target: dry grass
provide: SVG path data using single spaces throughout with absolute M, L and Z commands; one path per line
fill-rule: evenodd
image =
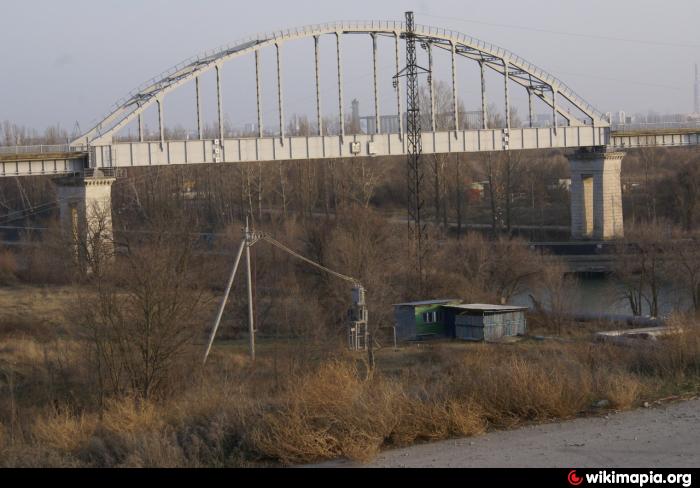
M 644 390 L 642 383 L 639 379 L 630 373 L 622 372 L 611 372 L 602 375 L 597 380 L 596 389 L 600 392 L 604 399 L 609 401 L 612 408 L 621 410 L 631 408 L 640 398 Z
M 12 251 L 4 250 L 0 252 L 0 285 L 14 284 L 17 280 L 17 276 L 19 268 L 15 254 Z
M 82 393 L 78 386 L 66 386 L 68 393 L 57 397 L 47 371 L 61 356 L 67 362 L 80 360 L 75 354 L 46 353 L 47 344 L 37 345 L 28 337 L 11 339 L 0 362 L 14 365 L 13 388 L 0 376 L 4 406 L 0 413 L 0 464 L 7 466 L 240 466 L 301 463 L 343 457 L 366 462 L 384 448 L 460 436 L 478 435 L 492 428 L 510 428 L 523 423 L 568 418 L 600 410 L 593 407 L 599 400 L 607 400 L 609 408 L 624 409 L 700 385 L 700 334 L 697 327 L 686 327 L 683 332 L 635 349 L 595 343 L 584 337 L 562 341 L 523 341 L 513 345 L 445 343 L 376 351 L 377 368 L 370 372 L 362 359 L 340 352 L 330 359 L 321 356 L 292 370 L 282 358 L 292 357 L 292 349 L 273 361 L 275 349 L 263 343 L 255 367 L 251 367 L 236 345 L 219 349 L 203 374 L 195 372 L 176 395 L 147 403 L 131 397 L 106 399 L 103 407 L 69 399 Z M 84 372 L 66 367 L 77 378 L 84 378 Z M 56 408 L 41 407 L 52 397 Z M 9 397 L 21 407 L 10 410 Z M 41 396 L 41 387 L 50 390 Z
M 62 412 L 53 412 L 37 417 L 32 427 L 32 434 L 35 441 L 43 446 L 62 452 L 69 453 L 74 452 L 79 448 L 87 443 L 95 431 L 97 424 L 97 420 L 95 415 L 74 414 L 68 411 Z
M 157 405 L 151 402 L 140 400 L 136 398 L 126 397 L 127 398 L 113 399 L 108 401 L 102 416 L 101 427 L 109 431 L 132 436 L 147 431 L 155 431 L 164 428 L 164 423 Z
M 585 409 L 590 402 L 592 395 L 591 380 L 584 368 L 562 355 L 551 357 L 548 361 L 516 356 L 507 357 L 499 361 L 491 355 L 469 360 L 468 372 L 461 387 L 471 392 L 477 402 L 483 406 L 488 420 L 494 425 L 511 426 L 523 420 L 541 420 L 572 417 Z
M 23 285 L 7 287 L 0 287 L 0 330 L 7 324 L 19 323 L 28 330 L 34 330 L 40 326 L 43 332 L 50 330 L 63 333 L 70 332 L 70 324 L 66 324 L 65 313 L 68 305 L 76 301 L 80 293 L 80 288 L 76 286 L 43 286 L 39 287 Z M 36 337 L 40 339 L 47 336 Z
M 395 408 L 399 402 L 400 391 L 394 384 L 384 381 L 381 377 L 372 375 L 363 378 L 358 368 L 354 364 L 334 361 L 325 365 L 306 377 L 291 381 L 281 398 L 263 413 L 261 421 L 251 435 L 252 448 L 285 463 L 295 463 L 342 456 L 361 461 L 371 459 L 381 447 L 385 438 L 391 433 L 396 422 Z

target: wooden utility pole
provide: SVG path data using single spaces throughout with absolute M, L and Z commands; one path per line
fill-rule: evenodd
M 247 217 L 246 219 L 245 238 L 246 253 L 247 275 L 248 310 L 249 336 L 250 355 L 253 362 L 255 359 L 255 341 L 254 316 L 253 303 L 252 280 L 251 260 L 250 255 L 250 249 L 254 242 L 250 230 Z
M 341 274 L 303 256 L 287 247 L 267 234 L 250 229 L 247 218 L 244 230 L 244 236 L 240 244 L 234 265 L 211 332 L 202 363 L 205 364 L 209 354 L 225 308 L 244 249 L 246 253 L 249 339 L 251 361 L 255 361 L 255 336 L 254 307 L 252 283 L 252 273 L 250 253 L 250 248 L 260 240 L 264 241 L 321 270 L 353 284 L 353 308 L 354 318 L 349 331 L 356 331 L 355 335 L 349 337 L 351 350 L 363 350 L 367 348 L 371 338 L 368 333 L 367 324 L 367 309 L 365 299 L 365 288 L 354 278 Z M 374 353 L 370 344 L 368 354 L 372 367 L 374 363 Z

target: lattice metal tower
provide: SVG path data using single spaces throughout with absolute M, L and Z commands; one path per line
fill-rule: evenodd
M 698 65 L 696 62 L 695 67 L 695 72 L 694 95 L 694 113 L 699 114 L 700 112 L 700 79 L 698 71 Z
M 406 31 L 404 35 L 406 43 L 406 66 L 394 78 L 394 86 L 399 90 L 398 77 L 406 76 L 407 114 L 407 125 L 406 129 L 407 145 L 407 199 L 408 223 L 409 255 L 414 264 L 418 279 L 418 292 L 422 292 L 423 277 L 424 243 L 426 235 L 425 225 L 422 220 L 422 210 L 424 203 L 421 193 L 424 177 L 424 170 L 421 158 L 422 148 L 418 77 L 422 73 L 427 73 L 430 77 L 430 71 L 417 65 L 416 42 L 416 36 L 414 32 L 414 17 L 413 12 L 406 12 Z

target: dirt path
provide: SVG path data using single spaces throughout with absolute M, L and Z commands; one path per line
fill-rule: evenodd
M 383 452 L 367 467 L 606 467 L 695 467 L 700 465 L 700 398 L 687 401 L 609 415 L 605 417 L 583 418 L 565 422 L 531 426 L 509 431 L 494 432 L 478 437 L 438 442 Z M 334 461 L 317 465 L 325 467 L 349 467 L 358 465 L 345 461 Z

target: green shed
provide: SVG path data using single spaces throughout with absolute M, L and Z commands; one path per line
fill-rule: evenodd
M 454 314 L 443 306 L 453 304 L 459 304 L 461 300 L 457 299 L 437 299 L 395 304 L 394 307 L 396 338 L 399 341 L 411 340 L 434 337 L 452 336 L 451 331 L 454 327 Z

